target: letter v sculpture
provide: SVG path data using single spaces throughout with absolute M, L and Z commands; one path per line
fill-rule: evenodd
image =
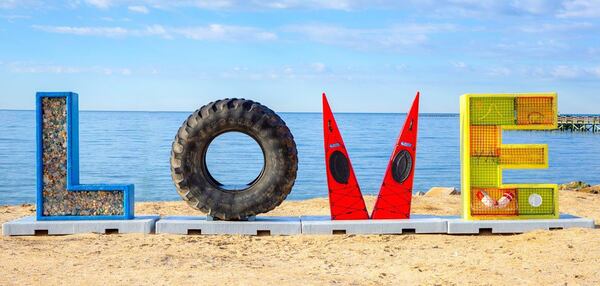
M 406 121 L 397 142 L 389 162 L 381 188 L 371 218 L 376 219 L 410 219 L 410 214 L 414 175 L 417 141 L 419 102 L 420 96 L 418 92 L 411 109 L 407 116 Z M 323 94 L 323 111 L 326 167 L 329 192 L 329 197 L 332 220 L 360 220 L 369 219 L 365 203 L 344 143 L 325 94 Z

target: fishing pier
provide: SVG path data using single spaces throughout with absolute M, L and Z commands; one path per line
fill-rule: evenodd
M 558 117 L 558 130 L 563 131 L 579 132 L 583 132 L 600 133 L 600 116 L 573 115 L 562 115 Z

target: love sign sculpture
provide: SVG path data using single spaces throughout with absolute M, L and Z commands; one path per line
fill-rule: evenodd
M 468 94 L 461 97 L 461 141 L 463 212 L 466 219 L 500 219 L 559 218 L 557 185 L 545 184 L 503 184 L 501 172 L 505 169 L 548 168 L 548 147 L 544 145 L 534 145 L 502 144 L 502 130 L 547 130 L 557 128 L 557 95 L 553 93 L 537 93 L 533 94 Z M 133 207 L 134 185 L 81 185 L 79 179 L 79 132 L 78 95 L 70 92 L 46 93 L 37 93 L 37 220 L 132 219 L 134 215 Z M 418 113 L 418 95 L 392 155 L 372 219 L 410 218 L 410 198 L 414 173 L 414 158 Z M 329 106 L 324 96 L 324 122 L 328 178 L 332 200 L 332 218 L 336 220 L 369 218 L 345 148 Z

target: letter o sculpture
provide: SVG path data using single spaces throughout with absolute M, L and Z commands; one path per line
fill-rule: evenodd
M 293 136 L 283 120 L 272 110 L 254 101 L 242 99 L 224 99 L 207 104 L 193 113 L 182 125 L 173 141 L 171 157 L 171 171 L 173 180 L 180 196 L 193 208 L 201 211 L 216 219 L 225 220 L 242 220 L 272 210 L 283 202 L 292 189 L 296 178 L 298 162 L 296 145 Z M 241 132 L 253 138 L 262 149 L 264 160 L 263 169 L 256 179 L 240 190 L 228 190 L 210 174 L 206 161 L 207 150 L 213 140 L 220 135 L 228 132 Z M 222 162 L 226 164 L 235 164 L 235 162 Z

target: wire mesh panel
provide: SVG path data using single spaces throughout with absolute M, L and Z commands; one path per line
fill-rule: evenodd
M 537 148 L 527 147 L 505 147 L 500 149 L 500 164 L 505 165 L 545 165 L 547 156 L 547 149 L 542 147 Z
M 551 125 L 555 123 L 557 119 L 554 108 L 554 97 L 540 96 L 538 97 L 517 97 L 516 101 L 517 121 L 517 125 Z
M 471 126 L 471 156 L 476 157 L 497 157 L 500 155 L 499 152 L 501 133 L 499 126 L 483 126 Z
M 495 188 L 499 187 L 499 159 L 496 157 L 472 157 L 471 160 L 471 186 L 475 188 Z
M 503 216 L 514 216 L 518 214 L 517 207 L 517 190 L 513 189 L 505 189 L 491 188 L 487 189 L 477 188 L 473 188 L 471 192 L 472 199 L 471 202 L 471 211 L 473 215 Z
M 515 98 L 509 97 L 478 97 L 476 98 L 471 98 L 470 111 L 471 125 L 516 125 L 515 106 Z
M 554 194 L 555 190 L 550 188 L 519 188 L 518 191 L 518 206 L 520 215 L 550 215 L 554 214 L 555 210 Z

